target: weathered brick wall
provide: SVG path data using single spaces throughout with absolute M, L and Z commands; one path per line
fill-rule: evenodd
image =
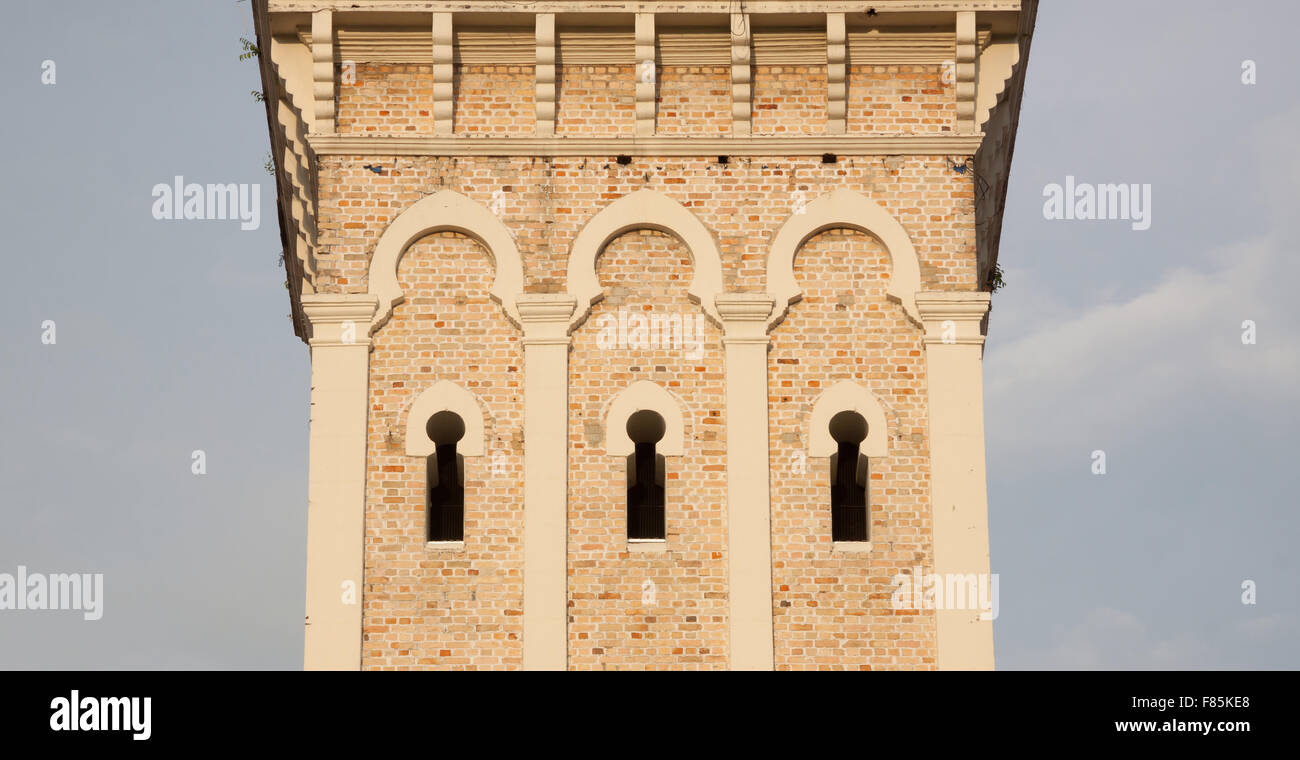
M 398 275 L 407 299 L 375 338 L 371 364 L 371 398 L 368 438 L 363 667 L 370 668 L 519 668 L 521 659 L 522 569 L 522 354 L 515 330 L 487 295 L 494 271 L 487 253 L 474 241 L 453 233 L 438 233 L 413 244 L 399 264 Z M 477 395 L 486 412 L 484 430 L 488 440 L 483 457 L 465 457 L 465 549 L 461 552 L 426 550 L 426 461 L 404 455 L 405 413 L 420 392 L 439 380 L 450 380 Z
M 635 132 L 635 66 L 630 65 L 557 65 L 556 97 L 557 101 L 556 134 L 576 136 L 632 136 Z
M 944 82 L 942 65 L 849 65 L 847 72 L 847 109 L 849 133 L 910 134 L 952 132 L 956 110 L 953 86 Z M 354 84 L 339 82 L 337 128 L 340 133 L 432 134 L 433 77 L 430 64 L 356 64 Z M 535 122 L 534 67 L 517 65 L 468 65 L 455 68 L 455 133 L 460 134 L 531 137 Z M 635 132 L 635 67 L 630 65 L 561 65 L 557 72 L 557 134 L 580 136 L 627 136 Z M 731 123 L 729 66 L 661 66 L 657 68 L 658 135 L 728 136 Z M 757 135 L 814 135 L 826 133 L 826 68 L 822 66 L 756 66 L 753 73 L 753 133 Z
M 680 242 L 661 233 L 643 231 L 626 234 L 609 245 L 598 266 L 599 279 L 609 293 L 575 335 L 570 361 L 570 441 L 569 528 L 570 666 L 578 669 L 726 668 L 727 617 L 725 434 L 722 414 L 725 390 L 720 331 L 709 324 L 702 329 L 705 340 L 698 357 L 673 345 L 609 347 L 606 314 L 680 315 L 695 324 L 700 311 L 685 295 L 691 266 L 689 254 Z M 680 398 L 686 429 L 685 455 L 666 458 L 665 477 L 669 553 L 629 553 L 626 538 L 626 457 L 607 456 L 604 449 L 606 411 L 613 397 L 636 380 L 653 380 Z
M 455 88 L 455 104 L 453 120 L 455 133 L 482 136 L 530 136 L 534 134 L 536 120 L 535 97 L 535 71 L 533 66 L 509 65 L 469 65 L 456 67 Z
M 658 115 L 656 133 L 664 135 L 690 135 L 716 137 L 724 137 L 730 134 L 732 122 L 730 68 L 723 66 L 660 66 L 657 73 Z
M 944 157 L 843 157 L 835 164 L 823 164 L 817 157 L 735 157 L 725 166 L 711 158 L 645 157 L 623 167 L 607 156 L 584 158 L 420 158 L 373 156 L 339 157 L 323 157 L 320 175 L 321 254 L 317 287 L 320 292 L 364 293 L 367 262 L 381 233 L 397 214 L 424 196 L 442 189 L 457 191 L 486 206 L 496 203 L 523 256 L 527 291 L 562 292 L 571 242 L 590 217 L 617 198 L 645 187 L 661 191 L 689 208 L 717 237 L 724 264 L 724 283 L 728 290 L 763 292 L 765 288 L 765 262 L 771 237 L 800 205 L 841 187 L 860 192 L 884 206 L 906 229 L 920 259 L 923 290 L 973 290 L 976 284 L 971 178 L 951 171 Z M 384 173 L 377 176 L 363 166 L 381 166 Z
M 785 136 L 826 134 L 827 129 L 826 95 L 827 91 L 827 72 L 825 66 L 759 65 L 753 67 L 752 134 Z
M 520 663 L 522 496 L 522 353 L 518 332 L 486 294 L 494 272 L 488 253 L 467 237 L 439 233 L 412 246 L 398 269 L 407 300 L 375 337 L 368 461 L 364 666 L 368 667 L 518 667 Z M 930 565 L 924 356 L 918 328 L 884 292 L 892 266 L 877 240 L 861 233 L 829 232 L 808 242 L 795 265 L 806 296 L 774 332 L 770 358 L 774 611 L 777 667 L 930 667 L 934 662 L 933 616 L 895 613 L 888 604 L 894 573 Z M 598 264 L 607 296 L 575 336 L 570 361 L 570 661 L 574 668 L 719 668 L 727 662 L 724 360 L 717 327 L 709 324 L 703 356 L 691 360 L 675 350 L 608 351 L 597 345 L 596 319 L 625 307 L 698 315 L 684 293 L 691 276 L 690 255 L 679 241 L 662 233 L 637 231 L 613 241 Z M 920 259 L 923 290 L 971 290 L 976 287 L 972 184 L 941 156 L 845 157 L 826 165 L 817 157 L 734 157 L 724 166 L 713 157 L 638 157 L 624 167 L 610 156 L 473 158 L 326 155 L 320 161 L 318 292 L 365 293 L 368 261 L 382 232 L 399 213 L 433 191 L 452 189 L 498 212 L 521 252 L 528 292 L 564 292 L 569 249 L 581 227 L 610 202 L 642 188 L 656 189 L 688 207 L 717 238 L 726 291 L 762 292 L 769 241 L 800 206 L 840 187 L 861 192 L 884 206 L 906 229 Z M 805 445 L 811 400 L 834 381 L 845 378 L 868 384 L 888 407 L 895 430 L 889 459 L 872 464 L 872 553 L 841 555 L 830 552 L 828 461 L 810 460 L 796 473 L 791 454 Z M 639 378 L 659 382 L 681 398 L 687 415 L 687 456 L 668 459 L 668 554 L 627 553 L 622 502 L 625 463 L 603 454 L 603 414 L 614 395 Z M 466 460 L 466 549 L 458 554 L 429 552 L 424 545 L 424 467 L 387 438 L 404 427 L 403 410 L 420 390 L 444 378 L 477 392 L 487 412 L 488 457 Z M 938 67 L 854 67 L 850 73 L 849 130 L 854 131 L 940 131 L 952 124 L 951 88 L 942 87 Z M 420 66 L 362 66 L 355 90 L 340 89 L 340 132 L 432 133 Z M 630 136 L 635 130 L 633 66 L 572 66 L 561 71 L 557 133 L 569 136 Z M 458 70 L 457 132 L 530 136 L 533 117 L 531 67 L 485 66 Z M 825 130 L 825 67 L 771 66 L 756 71 L 754 134 L 822 134 Z M 729 135 L 729 85 L 726 67 L 680 67 L 659 69 L 660 134 Z M 505 473 L 492 473 L 492 452 L 500 450 Z M 653 584 L 654 603 L 642 604 L 647 581 Z
M 344 80 L 341 65 L 336 75 L 338 86 L 336 101 L 336 129 L 341 134 L 433 134 L 433 82 L 431 65 L 413 64 L 378 64 L 356 63 L 351 84 Z
M 955 124 L 956 107 L 953 84 L 943 82 L 943 67 L 932 65 L 888 65 L 863 66 L 851 65 L 847 73 L 847 132 L 852 133 L 925 134 L 952 132 Z
M 774 332 L 769 377 L 775 656 L 778 669 L 928 667 L 936 661 L 932 614 L 900 614 L 890 605 L 894 576 L 920 566 L 932 571 L 924 349 L 919 335 L 900 306 L 885 296 L 890 259 L 878 240 L 860 233 L 835 230 L 823 233 L 804 244 L 794 270 L 806 294 Z M 871 553 L 836 553 L 832 551 L 829 458 L 806 458 L 812 404 L 823 391 L 845 379 L 871 388 L 885 408 L 891 431 L 889 456 L 870 460 L 869 496 Z
M 354 83 L 345 82 L 340 67 L 337 103 L 337 131 L 341 134 L 433 134 L 433 75 L 431 64 L 359 64 L 355 65 Z M 532 136 L 535 123 L 535 67 L 518 65 L 468 65 L 456 67 L 454 78 L 455 99 L 453 121 L 455 133 L 490 136 Z

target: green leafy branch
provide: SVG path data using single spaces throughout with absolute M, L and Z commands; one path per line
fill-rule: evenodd
M 995 293 L 1004 288 L 1006 285 L 1004 274 L 1000 263 L 995 263 L 989 275 L 990 292 Z

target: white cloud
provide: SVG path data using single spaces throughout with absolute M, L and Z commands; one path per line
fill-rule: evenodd
M 1167 670 L 1276 668 L 1294 667 L 1294 662 L 1259 661 L 1259 656 L 1271 651 L 1291 651 L 1287 648 L 1259 648 L 1265 643 L 1288 643 L 1296 629 L 1296 619 L 1287 615 L 1271 615 L 1240 622 L 1222 630 L 1211 630 L 1204 625 L 1169 636 L 1154 630 L 1148 621 L 1129 611 L 1100 605 L 1089 610 L 1074 625 L 1057 625 L 1049 637 L 1050 643 L 1037 650 L 999 651 L 998 668 L 1013 670 L 1027 669 L 1092 670 Z
M 1151 251 L 1184 263 L 1167 271 L 1149 290 L 1127 300 L 1098 303 L 1085 309 L 1069 308 L 1053 293 L 1065 290 L 1060 283 L 1036 282 L 1029 273 L 1011 272 L 1018 289 L 1015 298 L 1004 296 L 993 316 L 994 335 L 986 350 L 986 398 L 990 451 L 1018 456 L 1027 449 L 1133 437 L 1145 429 L 1179 423 L 1189 411 L 1209 405 L 1251 404 L 1255 410 L 1295 408 L 1300 395 L 1300 312 L 1295 307 L 1295 283 L 1300 282 L 1300 261 L 1292 245 L 1300 230 L 1295 208 L 1294 176 L 1300 176 L 1300 155 L 1293 150 L 1294 125 L 1300 118 L 1300 105 L 1252 127 L 1250 141 L 1256 151 L 1238 171 L 1257 180 L 1253 184 L 1239 183 L 1268 224 L 1260 229 L 1244 230 L 1236 243 L 1206 252 L 1195 248 L 1195 230 L 1189 230 L 1187 251 Z M 1258 344 L 1248 347 L 1241 343 L 1242 321 L 1256 322 Z M 998 341 L 996 326 L 1011 323 L 1016 339 Z M 1028 432 L 1018 423 L 1031 419 L 1035 428 Z
M 1256 644 L 1277 641 L 1295 641 L 1297 622 L 1293 617 L 1281 614 L 1271 614 L 1265 616 L 1249 619 L 1236 624 L 1235 629 L 1238 634 Z
M 1236 403 L 1294 405 L 1300 398 L 1300 332 L 1288 284 L 1300 281 L 1300 262 L 1275 240 L 1256 240 L 1220 252 L 1209 270 L 1177 269 L 1168 273 L 1153 289 L 1126 302 L 1103 304 L 1048 321 L 1009 345 L 991 341 L 986 356 L 986 388 L 991 450 L 1011 454 L 1026 446 L 1112 438 L 1121 433 L 1130 439 L 1140 430 L 1174 424 L 1191 408 Z M 1242 345 L 1242 321 L 1253 320 L 1258 327 L 1258 344 Z M 1037 432 L 1027 435 L 1022 425 L 1001 423 L 997 420 L 1033 420 Z
M 999 667 L 1010 669 L 1054 669 L 1073 670 L 1132 669 L 1136 670 L 1191 669 L 1202 667 L 1208 662 L 1222 660 L 1210 656 L 1212 651 L 1201 637 L 1184 633 L 1169 639 L 1153 635 L 1146 624 L 1133 613 L 1108 607 L 1098 607 L 1089 611 L 1082 621 L 1069 627 L 1059 626 L 1054 631 L 1051 645 L 1040 651 L 1019 652 L 999 663 Z

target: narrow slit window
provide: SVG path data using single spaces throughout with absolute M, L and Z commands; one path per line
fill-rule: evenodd
M 643 409 L 630 416 L 626 426 L 628 435 L 635 445 L 634 453 L 627 460 L 627 495 L 628 513 L 627 535 L 629 540 L 666 540 L 665 488 L 665 457 L 657 453 L 656 446 L 663 437 L 666 429 L 664 420 L 658 413 Z
M 830 465 L 832 521 L 832 540 L 836 542 L 867 542 L 869 533 L 869 501 L 868 494 L 869 460 L 859 452 L 861 443 L 867 436 L 867 423 L 859 413 L 849 411 L 836 414 L 829 423 L 830 434 L 837 443 L 837 453 L 832 455 Z
M 427 458 L 427 540 L 431 542 L 454 541 L 464 541 L 464 459 L 457 451 L 457 444 L 465 434 L 465 425 L 459 416 L 449 410 L 433 414 L 427 425 L 427 433 L 435 445 L 435 452 Z

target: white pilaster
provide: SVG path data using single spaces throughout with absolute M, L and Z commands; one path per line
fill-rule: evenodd
M 982 577 L 990 572 L 982 384 L 982 357 L 984 340 L 980 325 L 991 304 L 987 292 L 918 292 L 916 302 L 924 325 L 927 365 L 931 491 L 935 571 L 942 578 L 956 575 Z M 968 599 L 966 609 L 937 611 L 939 669 L 993 669 L 993 621 Z
M 524 539 L 523 666 L 525 670 L 565 670 L 567 665 L 567 596 L 568 354 L 570 343 L 568 324 L 578 301 L 567 294 L 523 294 L 516 299 L 524 333 Z
M 716 297 L 715 304 L 723 322 L 726 369 L 726 438 L 729 607 L 730 629 L 730 665 L 733 670 L 773 670 L 774 664 L 772 602 L 768 419 L 768 344 L 767 325 L 775 301 L 765 294 L 723 294 Z
M 304 663 L 305 669 L 360 669 L 362 653 L 362 596 L 364 584 L 364 531 L 369 352 L 371 343 L 368 331 L 379 301 L 373 295 L 303 295 L 302 308 L 311 326 L 311 390 L 308 500 L 306 609 Z

